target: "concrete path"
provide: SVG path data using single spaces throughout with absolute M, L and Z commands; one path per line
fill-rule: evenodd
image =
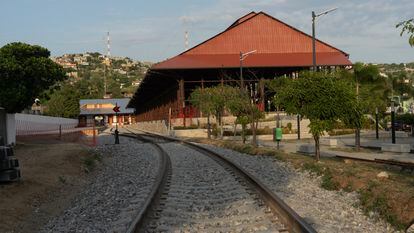
M 338 145 L 335 149 L 327 146 L 321 146 L 321 156 L 327 157 L 344 156 L 362 159 L 375 160 L 375 159 L 392 160 L 414 163 L 414 154 L 410 153 L 396 153 L 377 151 L 372 150 L 368 152 L 366 151 L 361 152 L 347 151 L 341 151 L 341 149 L 350 148 L 343 145 Z M 280 142 L 280 149 L 286 152 L 291 153 L 296 153 L 297 146 L 301 144 L 309 144 L 309 140 L 305 141 L 289 142 Z M 260 141 L 259 143 L 261 146 L 277 148 L 277 144 L 272 141 Z M 411 140 L 414 140 L 412 137 Z

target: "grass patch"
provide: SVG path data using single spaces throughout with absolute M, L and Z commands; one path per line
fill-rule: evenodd
M 63 176 L 59 176 L 58 179 L 60 183 L 65 184 L 66 182 L 66 178 Z
M 303 164 L 302 170 L 306 170 L 315 175 L 320 176 L 324 173 L 324 169 L 323 166 L 315 162 L 307 162 Z
M 340 185 L 334 178 L 332 174 L 328 169 L 323 175 L 322 178 L 321 187 L 327 190 L 338 190 L 340 189 Z
M 82 158 L 83 170 L 87 173 L 91 172 L 96 166 L 97 162 L 101 162 L 102 161 L 102 157 L 97 153 L 94 153 L 90 156 Z
M 406 226 L 399 220 L 397 215 L 393 211 L 389 204 L 388 197 L 383 193 L 377 193 L 378 191 L 379 184 L 374 182 L 369 182 L 367 189 L 359 190 L 358 192 L 360 196 L 360 202 L 366 215 L 371 215 L 369 214 L 373 212 L 377 213 L 380 217 L 384 219 L 399 230 L 403 230 Z

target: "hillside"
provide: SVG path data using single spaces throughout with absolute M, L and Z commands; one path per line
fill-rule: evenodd
M 152 63 L 136 61 L 126 57 L 112 57 L 108 58 L 102 54 L 96 53 L 70 54 L 66 54 L 62 56 L 52 58 L 53 61 L 61 65 L 67 73 L 67 79 L 52 87 L 39 96 L 40 102 L 40 106 L 35 106 L 41 114 L 62 117 L 77 118 L 79 111 L 79 99 L 119 98 L 131 97 L 134 93 Z
M 414 62 L 410 62 L 412 63 L 402 63 L 398 64 L 394 63 L 388 64 L 376 64 L 380 70 L 383 74 L 392 75 L 402 75 L 407 77 L 408 78 L 414 79 Z
M 107 82 L 107 92 L 114 98 L 125 96 L 123 97 L 130 97 L 134 92 L 147 71 L 152 64 L 148 62 L 135 61 L 127 57 L 111 57 L 108 59 L 102 54 L 95 52 L 87 52 L 89 53 L 77 54 L 66 54 L 62 56 L 51 58 L 57 63 L 61 65 L 66 71 L 69 78 L 68 81 L 72 83 L 87 81 L 91 81 L 96 84 L 102 84 L 93 88 L 98 89 L 98 92 L 104 94 L 104 83 L 105 77 Z

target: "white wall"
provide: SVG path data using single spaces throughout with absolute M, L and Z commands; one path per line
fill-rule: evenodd
M 78 123 L 78 119 L 74 119 L 55 117 L 43 116 L 39 115 L 23 114 L 17 113 L 15 115 L 16 135 L 25 135 L 36 134 L 49 131 L 58 131 L 60 125 L 64 129 L 71 129 L 77 127 Z
M 15 114 L 6 114 L 6 122 L 7 140 L 7 144 L 12 144 L 12 145 L 16 144 L 16 127 L 15 118 Z

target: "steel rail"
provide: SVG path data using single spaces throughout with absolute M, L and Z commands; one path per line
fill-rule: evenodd
M 207 155 L 212 158 L 216 161 L 219 160 L 219 164 L 223 163 L 234 171 L 240 176 L 247 180 L 251 187 L 253 187 L 257 192 L 266 205 L 268 205 L 270 208 L 279 218 L 286 228 L 285 230 L 289 232 L 296 233 L 314 233 L 317 231 L 311 226 L 290 207 L 280 198 L 275 194 L 260 181 L 240 166 L 232 162 L 232 161 L 217 153 L 208 149 L 193 143 L 178 139 L 151 133 L 143 131 L 144 135 L 149 137 L 158 138 L 168 141 L 180 143 L 189 147 L 203 154 Z M 132 131 L 128 130 L 132 133 Z
M 155 181 L 150 193 L 147 198 L 141 209 L 133 220 L 126 232 L 129 233 L 133 233 L 138 232 L 141 227 L 145 224 L 145 220 L 148 215 L 150 215 L 152 207 L 158 203 L 161 195 L 167 183 L 168 177 L 171 172 L 171 163 L 170 159 L 168 155 L 158 144 L 151 141 L 142 137 L 138 134 L 133 135 L 122 133 L 120 136 L 132 138 L 137 139 L 146 143 L 149 143 L 156 148 L 160 156 L 158 173 Z

